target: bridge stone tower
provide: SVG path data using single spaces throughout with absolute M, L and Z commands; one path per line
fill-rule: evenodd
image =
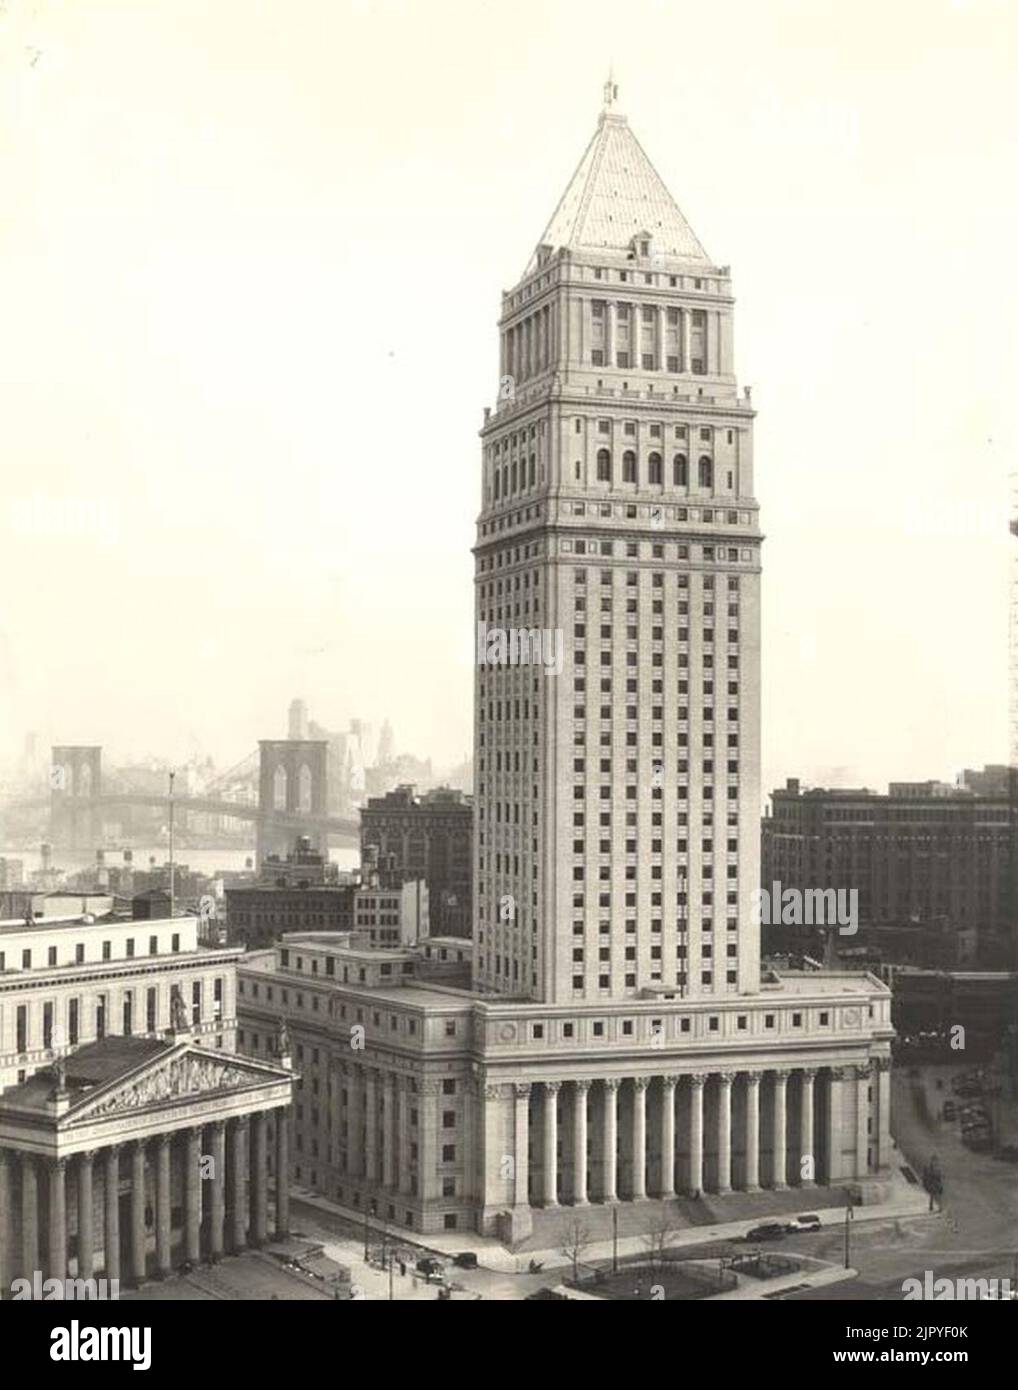
M 50 779 L 51 799 L 50 822 L 50 839 L 56 846 L 93 849 L 101 836 L 102 827 L 99 799 L 101 795 L 101 746 L 55 745 L 52 749 Z
M 267 854 L 284 855 L 292 849 L 296 835 L 309 835 L 314 849 L 327 854 L 327 834 L 323 822 L 327 814 L 327 740 L 260 740 L 259 813 L 257 832 L 257 861 L 259 868 Z

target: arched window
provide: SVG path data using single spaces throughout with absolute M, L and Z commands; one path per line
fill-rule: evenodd
M 287 772 L 283 765 L 279 763 L 275 771 L 273 781 L 273 808 L 277 810 L 287 810 Z
M 307 764 L 302 764 L 298 777 L 298 799 L 300 812 L 306 814 L 312 811 L 312 774 Z
M 495 500 L 499 500 L 501 493 L 501 478 L 500 469 L 496 467 L 494 471 L 494 496 Z
M 648 480 L 651 485 L 662 485 L 663 479 L 662 456 L 658 453 L 654 452 L 649 455 L 648 464 Z
M 514 459 L 511 465 L 511 489 L 512 493 L 516 493 L 518 486 L 518 480 L 517 463 Z
M 679 487 L 688 487 L 688 464 L 686 455 L 682 453 L 678 453 L 674 456 L 673 463 L 673 478 L 674 486 Z
M 707 488 L 713 488 L 713 465 L 711 459 L 705 455 L 700 457 L 698 467 L 698 479 L 700 487 Z
M 503 497 L 507 497 L 509 494 L 508 481 L 509 483 L 509 471 L 508 464 L 504 464 L 502 468 L 502 489 Z
M 636 455 L 634 451 L 628 450 L 623 453 L 623 481 L 635 483 L 637 479 L 636 474 Z
M 611 482 L 611 457 L 610 452 L 606 449 L 600 449 L 597 454 L 596 465 L 596 476 L 598 481 Z
M 530 488 L 535 487 L 536 475 L 536 456 L 532 453 L 529 458 L 529 476 L 528 483 Z

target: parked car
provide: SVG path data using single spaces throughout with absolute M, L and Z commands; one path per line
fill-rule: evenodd
M 821 1227 L 821 1222 L 818 1214 L 810 1213 L 796 1216 L 788 1225 L 786 1229 L 788 1234 L 793 1234 L 801 1232 L 819 1231 Z
M 478 1268 L 478 1261 L 476 1253 L 472 1251 L 463 1251 L 456 1254 L 453 1258 L 453 1264 L 459 1268 L 470 1269 Z
M 432 1257 L 423 1257 L 417 1260 L 416 1265 L 417 1272 L 428 1277 L 435 1275 L 441 1275 L 443 1266 L 440 1261 Z
M 768 1222 L 756 1226 L 748 1230 L 744 1238 L 746 1242 L 775 1240 L 782 1239 L 786 1233 L 786 1226 L 779 1222 Z

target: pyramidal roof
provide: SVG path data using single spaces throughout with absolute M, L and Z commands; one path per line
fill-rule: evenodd
M 627 251 L 634 236 L 644 231 L 651 235 L 655 253 L 706 263 L 711 261 L 623 116 L 610 109 L 614 89 L 606 89 L 607 108 L 600 115 L 598 126 L 538 245 L 581 250 Z M 536 249 L 527 273 L 537 265 Z

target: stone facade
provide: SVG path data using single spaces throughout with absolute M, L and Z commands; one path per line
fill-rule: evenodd
M 174 990 L 182 996 L 195 1037 L 214 1050 L 233 1051 L 235 1044 L 235 972 L 241 949 L 200 947 L 196 917 L 155 920 L 66 921 L 0 928 L 0 1090 L 25 1080 L 38 1068 L 53 1062 L 57 1048 L 82 1045 L 116 1035 L 162 1035 L 170 1026 Z
M 269 1204 L 270 1171 L 276 1177 L 275 1230 L 285 1232 L 288 1221 L 288 1110 L 292 1081 L 287 1065 L 250 1062 L 196 1047 L 190 1039 L 111 1038 L 81 1048 L 0 1097 L 0 1291 L 8 1298 L 13 1279 L 90 1279 L 97 1276 L 138 1284 L 151 1275 L 164 1278 L 176 1267 L 264 1243 L 270 1236 Z
M 872 976 L 853 973 L 772 976 L 757 996 L 717 1002 L 640 1000 L 626 1006 L 518 1004 L 418 980 L 412 956 L 350 949 L 319 937 L 289 937 L 285 945 L 249 958 L 238 974 L 239 1049 L 253 1057 L 271 1057 L 280 1018 L 286 1019 L 298 1077 L 293 1114 L 295 1179 L 340 1202 L 414 1230 L 474 1229 L 521 1238 L 530 1228 L 533 1206 L 638 1200 L 648 1197 L 850 1181 L 869 1195 L 879 1188 L 889 1164 L 890 992 Z
M 311 935 L 245 961 L 238 984 L 239 1048 L 255 1057 L 270 1047 L 279 1015 L 286 1017 L 301 1074 L 294 1105 L 295 1174 L 333 1199 L 415 1230 L 476 1229 L 514 1242 L 530 1234 L 535 1209 L 847 1181 L 872 1193 L 889 1169 L 890 991 L 870 974 L 762 972 L 753 893 L 759 885 L 760 739 L 760 538 L 753 480 L 752 407 L 734 379 L 730 275 L 706 255 L 625 122 L 610 104 L 521 281 L 503 296 L 499 400 L 483 426 L 482 501 L 476 540 L 475 835 L 473 988 L 426 982 L 413 952 L 365 952 Z M 498 658 L 489 633 L 516 634 Z

